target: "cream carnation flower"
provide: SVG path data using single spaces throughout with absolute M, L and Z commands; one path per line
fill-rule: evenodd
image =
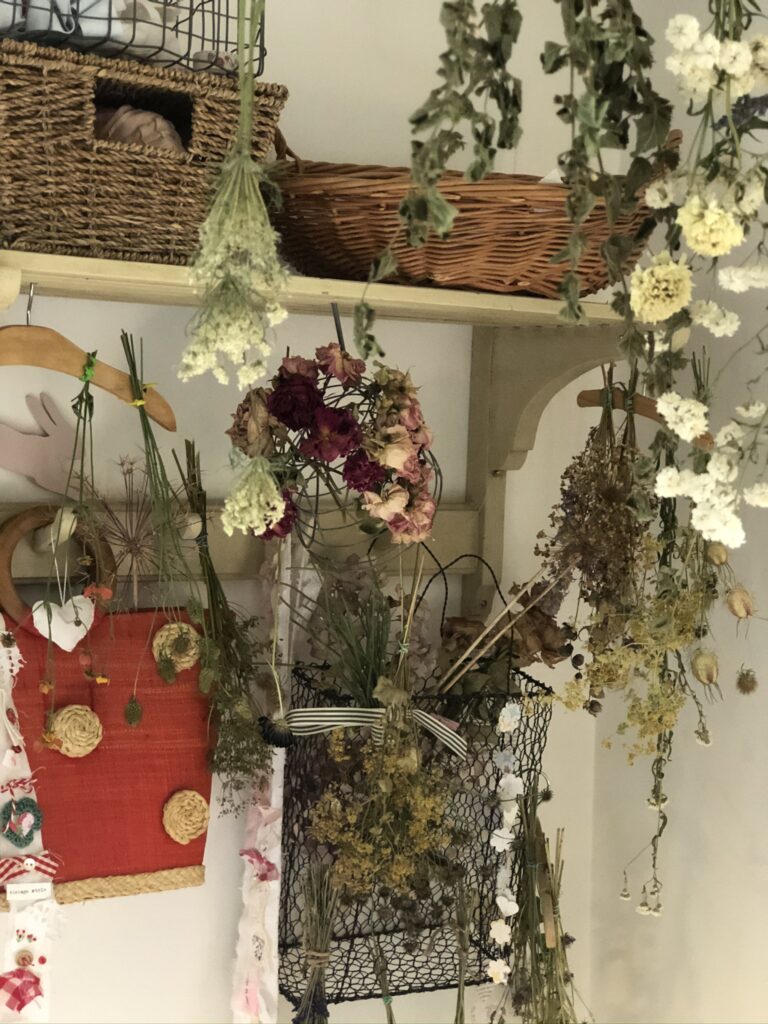
M 762 419 L 768 410 L 766 403 L 761 401 L 755 401 L 745 405 L 736 406 L 736 413 L 744 419 L 754 421 Z
M 670 175 L 653 182 L 645 189 L 645 204 L 652 209 L 664 209 L 673 204 L 680 202 L 685 193 L 685 179 L 678 175 Z
M 684 205 L 677 212 L 677 222 L 683 231 L 686 242 L 691 249 L 699 255 L 713 257 L 725 255 L 742 243 L 744 236 L 743 227 L 731 212 L 724 209 L 717 200 L 713 198 L 706 201 L 699 195 L 694 194 L 688 198 Z
M 768 483 L 764 482 L 759 482 L 745 489 L 743 493 L 744 499 L 747 504 L 754 507 L 768 508 Z
M 726 39 L 721 42 L 717 62 L 719 68 L 730 77 L 739 78 L 746 76 L 751 69 L 753 60 L 752 53 L 749 44 L 740 40 Z
M 743 267 L 730 266 L 719 269 L 718 274 L 718 282 L 724 290 L 741 293 L 753 288 L 768 288 L 768 261 L 761 261 L 757 263 Z
M 687 399 L 674 392 L 670 391 L 662 395 L 657 400 L 657 410 L 664 418 L 670 429 L 682 439 L 689 442 L 705 433 L 708 427 L 707 408 L 704 404 L 694 399 Z
M 698 40 L 700 35 L 700 26 L 698 21 L 694 16 L 686 14 L 678 14 L 669 21 L 665 35 L 667 40 L 677 52 L 691 49 Z
M 656 323 L 667 319 L 684 308 L 690 300 L 692 291 L 692 279 L 689 267 L 684 262 L 676 263 L 666 250 L 655 257 L 651 266 L 644 269 L 636 267 L 632 274 L 631 283 L 630 305 L 635 315 L 639 320 L 650 323 Z
M 740 319 L 735 312 L 725 310 L 715 302 L 702 300 L 693 303 L 690 308 L 690 313 L 693 323 L 705 327 L 716 337 L 729 337 L 734 335 L 740 327 Z

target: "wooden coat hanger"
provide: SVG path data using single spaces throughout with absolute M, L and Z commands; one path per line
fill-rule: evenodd
M 0 366 L 30 366 L 58 371 L 78 379 L 82 377 L 88 356 L 85 351 L 55 330 L 28 324 L 0 327 Z M 91 380 L 93 384 L 112 394 L 130 405 L 134 400 L 130 378 L 127 373 L 97 359 Z M 171 433 L 176 430 L 176 421 L 174 413 L 168 402 L 152 388 L 147 388 L 144 395 L 146 413 L 153 420 Z
M 633 395 L 631 404 L 634 414 L 663 425 L 667 422 L 658 411 L 655 399 L 637 393 Z M 584 408 L 602 408 L 604 404 L 604 389 L 582 390 L 577 397 L 577 406 Z M 612 408 L 619 410 L 626 410 L 626 392 L 623 388 L 616 386 L 611 389 L 611 400 Z M 713 436 L 709 433 L 705 433 L 691 442 L 694 446 L 704 450 L 712 449 L 713 444 Z

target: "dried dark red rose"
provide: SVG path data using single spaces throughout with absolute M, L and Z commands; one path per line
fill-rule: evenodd
M 314 410 L 314 424 L 310 433 L 300 444 L 300 451 L 308 457 L 330 462 L 348 454 L 360 445 L 362 438 L 360 427 L 353 415 L 345 409 L 337 410 L 323 406 Z
M 350 454 L 347 458 L 342 469 L 342 476 L 345 483 L 349 488 L 360 492 L 371 491 L 386 479 L 387 473 L 385 468 L 377 462 L 372 461 L 363 449 L 359 449 Z
M 281 373 L 274 379 L 274 389 L 267 397 L 267 406 L 269 413 L 290 429 L 297 430 L 306 429 L 313 425 L 315 411 L 322 406 L 322 397 L 315 382 L 308 377 L 301 374 L 285 374 Z

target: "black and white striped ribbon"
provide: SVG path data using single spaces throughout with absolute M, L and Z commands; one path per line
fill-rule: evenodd
M 332 731 L 337 728 L 371 727 L 375 743 L 381 742 L 387 712 L 385 708 L 330 707 L 332 708 L 296 708 L 287 712 L 285 720 L 292 732 L 298 736 L 308 736 Z M 405 713 L 419 726 L 433 735 L 457 756 L 463 759 L 467 753 L 467 743 L 445 719 L 417 708 L 410 708 Z

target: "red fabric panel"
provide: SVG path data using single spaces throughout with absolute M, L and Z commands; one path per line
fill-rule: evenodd
M 98 747 L 84 758 L 69 758 L 39 742 L 52 696 L 40 694 L 39 683 L 45 676 L 47 639 L 19 629 L 15 636 L 26 663 L 19 673 L 13 695 L 30 765 L 37 778 L 36 795 L 43 814 L 42 834 L 46 848 L 62 856 L 64 864 L 55 881 L 67 881 L 112 875 L 125 875 L 202 864 L 206 836 L 182 846 L 167 836 L 162 825 L 163 804 L 178 789 L 194 789 L 210 800 L 211 778 L 208 766 L 208 700 L 197 691 L 198 667 L 179 673 L 174 684 L 164 683 L 156 673 L 150 638 L 168 620 L 154 611 L 113 615 L 93 625 L 89 637 L 94 669 L 110 676 L 110 684 L 100 685 L 86 678 L 78 659 L 83 643 L 71 653 L 55 649 L 56 709 L 72 704 L 86 704 L 98 714 L 105 734 Z M 124 709 L 132 693 L 138 671 L 137 698 L 143 709 L 142 723 L 132 728 L 124 720 Z

